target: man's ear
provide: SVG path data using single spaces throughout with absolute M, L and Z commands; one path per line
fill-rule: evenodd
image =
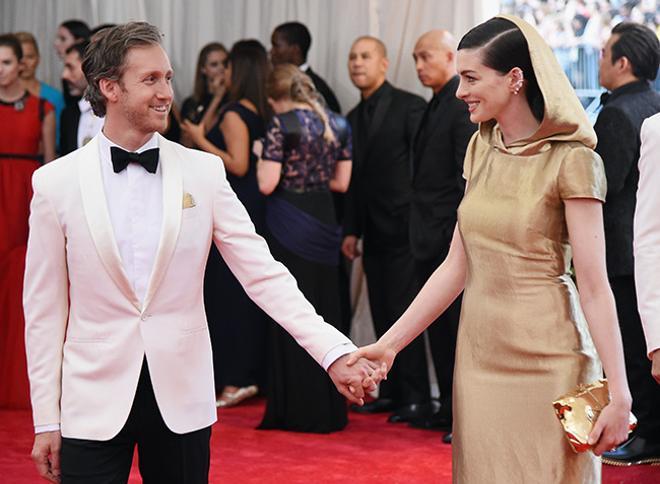
M 615 63 L 619 71 L 623 72 L 627 72 L 628 70 L 631 74 L 632 72 L 632 65 L 628 58 L 625 56 L 621 56 Z
M 381 66 L 384 73 L 386 73 L 388 69 L 389 65 L 389 59 L 385 57 L 384 57 L 381 62 L 382 62 Z
M 107 79 L 99 79 L 99 88 L 101 92 L 108 102 L 117 102 L 119 95 L 119 89 L 120 89 L 118 81 Z

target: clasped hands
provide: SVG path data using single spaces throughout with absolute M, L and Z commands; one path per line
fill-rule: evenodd
M 328 373 L 339 392 L 352 402 L 358 405 L 363 405 L 365 392 L 372 392 L 382 380 L 386 379 L 388 372 L 391 368 L 396 352 L 378 343 L 361 348 L 354 352 L 338 358 L 328 369 Z

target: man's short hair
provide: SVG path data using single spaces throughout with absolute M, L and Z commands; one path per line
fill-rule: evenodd
M 304 24 L 295 21 L 281 24 L 275 28 L 275 31 L 283 36 L 288 44 L 299 46 L 303 58 L 306 62 L 308 52 L 312 41 L 310 32 Z
M 67 55 L 73 52 L 77 52 L 82 62 L 84 57 L 85 51 L 90 44 L 89 40 L 82 40 L 75 43 L 70 46 L 66 49 L 65 54 Z
M 121 80 L 125 67 L 125 62 L 127 54 L 131 48 L 145 46 L 161 44 L 162 35 L 157 27 L 145 22 L 131 22 L 110 28 L 103 29 L 94 35 L 84 53 L 82 64 L 82 69 L 88 83 L 85 93 L 85 97 L 90 103 L 95 114 L 100 117 L 106 116 L 106 99 L 100 89 L 99 83 L 101 79 L 107 79 L 117 81 Z
M 611 51 L 612 64 L 622 57 L 626 57 L 632 65 L 632 69 L 633 75 L 639 79 L 652 81 L 656 78 L 660 64 L 660 43 L 655 32 L 644 25 L 632 22 L 622 22 L 613 27 L 612 34 L 620 35 L 617 41 L 612 44 Z
M 358 42 L 363 40 L 367 40 L 371 41 L 375 43 L 378 49 L 384 58 L 387 58 L 387 50 L 386 46 L 383 41 L 375 37 L 368 35 L 364 35 L 357 38 L 353 43 L 354 46 Z

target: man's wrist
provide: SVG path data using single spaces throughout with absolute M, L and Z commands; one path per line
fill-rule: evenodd
M 58 431 L 61 429 L 59 422 L 58 424 L 54 424 L 38 425 L 35 426 L 35 434 Z

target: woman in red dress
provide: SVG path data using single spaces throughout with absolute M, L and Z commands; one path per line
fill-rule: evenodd
M 14 35 L 0 35 L 0 147 L 0 408 L 29 408 L 29 394 L 24 345 L 24 323 L 22 305 L 22 288 L 28 230 L 29 204 L 32 196 L 31 181 L 32 173 L 44 162 L 51 161 L 55 155 L 55 114 L 51 104 L 26 92 L 19 81 L 19 72 L 22 53 L 20 41 Z

